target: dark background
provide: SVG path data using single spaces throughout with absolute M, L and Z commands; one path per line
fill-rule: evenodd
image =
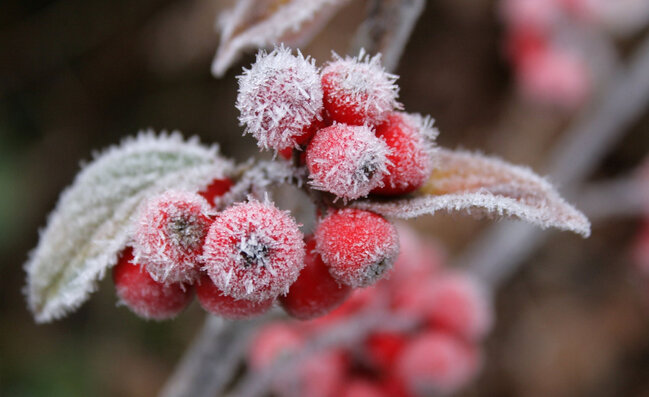
M 258 152 L 251 137 L 242 137 L 234 104 L 237 86 L 234 76 L 254 59 L 250 53 L 218 81 L 208 73 L 219 38 L 212 26 L 219 11 L 232 3 L 215 0 L 38 0 L 5 0 L 0 3 L 0 272 L 0 395 L 5 396 L 143 396 L 156 394 L 203 320 L 203 313 L 196 303 L 173 322 L 147 323 L 116 304 L 110 277 L 79 311 L 53 324 L 35 325 L 21 292 L 26 279 L 22 266 L 61 190 L 71 183 L 82 159 L 89 159 L 92 152 L 145 128 L 179 130 L 186 135 L 199 135 L 204 142 L 220 142 L 223 153 L 240 161 Z M 556 231 L 501 290 L 497 298 L 497 326 L 487 341 L 487 366 L 478 380 L 464 392 L 470 396 L 649 396 L 649 282 L 642 283 L 630 267 L 629 248 L 641 220 L 630 218 L 597 222 L 589 240 Z M 495 0 L 430 0 L 416 28 L 399 67 L 401 99 L 409 111 L 432 114 L 441 132 L 441 146 L 470 148 L 500 155 L 511 162 L 528 164 L 541 173 L 545 154 L 575 114 L 528 103 L 518 97 L 510 69 L 502 54 L 503 29 L 496 12 Z M 602 160 L 593 181 L 625 174 L 638 165 L 649 150 L 649 113 L 644 114 Z M 447 214 L 415 221 L 416 228 L 443 241 L 452 258 L 489 223 Z M 364 10 L 363 1 L 352 1 L 304 51 L 323 63 L 332 48 L 343 54 Z M 617 43 L 623 53 L 634 47 L 632 39 Z

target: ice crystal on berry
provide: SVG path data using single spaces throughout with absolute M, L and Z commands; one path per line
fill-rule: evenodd
M 205 264 L 204 268 L 214 283 L 223 293 L 236 299 L 245 299 L 259 302 L 286 293 L 289 287 L 297 278 L 304 265 L 304 247 L 303 236 L 293 218 L 286 212 L 282 212 L 271 203 L 252 200 L 245 203 L 238 203 L 221 212 L 210 228 L 205 242 L 203 258 Z
M 243 74 L 239 76 L 239 92 L 236 105 L 240 112 L 239 122 L 245 126 L 245 132 L 253 135 L 261 148 L 280 150 L 296 146 L 305 139 L 311 125 L 321 117 L 323 95 L 318 71 L 312 59 L 304 57 L 299 51 L 297 56 L 292 55 L 289 48 L 281 46 L 268 53 L 262 52 L 258 53 L 256 61 L 249 69 L 245 69 Z
M 193 283 L 199 272 L 198 258 L 202 251 L 202 245 L 211 220 L 206 215 L 209 210 L 209 206 L 206 200 L 196 193 L 177 191 L 168 191 L 147 201 L 141 211 L 134 235 L 134 247 L 135 261 L 144 264 L 147 270 L 157 282 L 172 282 Z
M 332 120 L 349 124 L 360 125 L 365 123 L 376 124 L 382 121 L 389 111 L 403 107 L 397 101 L 399 88 L 395 83 L 398 76 L 386 72 L 382 66 L 380 54 L 371 57 L 362 50 L 358 57 L 342 58 L 334 53 L 334 60 L 326 65 L 322 72 L 322 84 L 324 95 L 324 106 L 328 115 Z
M 345 199 L 355 199 L 365 196 L 373 189 L 381 185 L 383 177 L 388 171 L 390 151 L 384 140 L 376 137 L 373 130 L 367 126 L 354 126 L 343 124 L 335 124 L 319 131 L 308 146 L 306 160 L 310 173 L 310 183 L 313 188 L 329 192 Z

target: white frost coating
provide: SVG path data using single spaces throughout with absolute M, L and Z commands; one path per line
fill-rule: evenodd
M 221 41 L 216 55 L 212 64 L 212 74 L 218 77 L 222 76 L 245 49 L 265 47 L 280 42 L 293 43 L 298 46 L 306 43 L 321 29 L 335 12 L 350 0 L 299 0 L 279 1 L 257 0 L 240 0 L 231 11 L 223 13 L 219 18 L 219 24 L 221 28 Z
M 315 189 L 329 192 L 339 197 L 351 200 L 366 196 L 373 189 L 382 185 L 383 176 L 387 174 L 388 165 L 392 163 L 388 159 L 390 150 L 384 140 L 376 137 L 373 130 L 368 126 L 350 126 L 343 124 L 334 125 L 318 131 L 309 146 L 307 153 L 307 162 L 309 169 L 310 185 Z
M 25 265 L 27 276 L 26 293 L 29 307 L 38 322 L 47 322 L 60 318 L 83 303 L 95 289 L 97 280 L 102 279 L 107 269 L 116 263 L 118 254 L 128 242 L 136 210 L 144 198 L 160 193 L 171 188 L 196 191 L 205 188 L 213 179 L 227 176 L 232 168 L 232 164 L 220 157 L 216 146 L 209 147 L 201 146 L 196 138 L 184 141 L 179 133 L 155 135 L 152 131 L 141 132 L 137 137 L 124 140 L 121 145 L 112 147 L 100 154 L 79 173 L 72 185 L 63 192 L 54 211 L 49 216 L 47 225 L 40 233 L 40 241 Z
M 236 299 L 242 299 L 259 302 L 274 298 L 287 292 L 289 287 L 297 278 L 304 265 L 305 248 L 304 237 L 295 221 L 288 212 L 282 211 L 268 201 L 263 203 L 254 200 L 244 203 L 238 203 L 221 212 L 212 225 L 206 237 L 202 259 L 205 270 L 216 287 L 226 295 Z
M 575 232 L 587 238 L 590 234 L 590 223 L 586 217 L 562 198 L 550 183 L 527 168 L 510 164 L 499 159 L 462 151 L 439 149 L 436 155 L 437 168 L 433 172 L 427 183 L 410 198 L 388 201 L 365 200 L 352 203 L 351 206 L 376 212 L 385 216 L 405 219 L 417 217 L 424 214 L 433 214 L 438 210 L 457 211 L 466 211 L 473 215 L 492 215 L 516 217 L 544 228 L 552 227 Z
M 207 215 L 210 211 L 210 204 L 201 196 L 194 192 L 171 190 L 157 196 L 151 197 L 141 208 L 133 238 L 134 263 L 142 264 L 154 280 L 160 283 L 186 283 L 191 284 L 197 279 L 199 272 L 198 256 L 202 253 L 202 247 L 205 236 L 211 222 Z
M 322 70 L 323 82 L 325 89 L 325 108 L 328 103 L 337 108 L 351 109 L 355 115 L 363 115 L 363 122 L 378 124 L 390 110 L 403 109 L 403 105 L 397 102 L 399 88 L 396 82 L 399 76 L 386 72 L 381 63 L 381 53 L 371 57 L 362 49 L 357 57 L 347 57 L 343 59 L 337 54 L 333 53 L 334 60 L 328 63 Z
M 298 147 L 296 139 L 308 133 L 308 127 L 315 121 L 320 119 L 323 107 L 319 73 L 312 59 L 304 57 L 299 51 L 297 56 L 292 55 L 289 48 L 281 46 L 268 53 L 261 51 L 257 54 L 256 62 L 248 69 L 244 69 L 244 73 L 238 77 L 239 89 L 236 106 L 240 113 L 239 120 L 241 125 L 245 125 L 245 132 L 254 135 L 260 148 L 280 150 L 290 147 Z

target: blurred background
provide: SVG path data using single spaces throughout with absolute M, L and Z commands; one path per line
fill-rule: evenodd
M 239 161 L 259 153 L 252 137 L 242 137 L 234 105 L 237 87 L 235 76 L 255 59 L 251 50 L 219 80 L 210 75 L 210 65 L 220 39 L 213 26 L 216 16 L 234 2 L 217 0 L 4 0 L 0 5 L 0 256 L 0 395 L 5 396 L 155 396 L 200 327 L 205 315 L 196 302 L 174 321 L 159 323 L 142 321 L 123 307 L 118 307 L 110 277 L 102 281 L 98 292 L 79 310 L 59 322 L 37 326 L 28 311 L 22 291 L 26 278 L 22 267 L 61 191 L 72 182 L 82 160 L 90 160 L 92 152 L 115 143 L 141 129 L 174 130 L 200 137 L 203 142 L 218 142 L 224 154 Z M 495 299 L 496 324 L 486 341 L 486 364 L 478 379 L 458 394 L 468 396 L 649 396 L 649 281 L 634 266 L 631 253 L 643 221 L 641 214 L 597 218 L 590 239 L 555 231 L 500 286 Z M 410 110 L 435 117 L 441 146 L 483 151 L 518 164 L 527 164 L 540 174 L 548 173 L 547 156 L 563 134 L 590 104 L 605 96 L 609 72 L 630 59 L 649 31 L 642 23 L 632 32 L 606 39 L 608 53 L 585 57 L 584 82 L 578 65 L 567 72 L 555 63 L 561 77 L 558 87 L 574 87 L 553 99 L 554 86 L 525 65 L 541 63 L 519 59 L 535 41 L 534 32 L 518 33 L 498 0 L 429 0 L 406 46 L 398 68 L 401 102 Z M 600 159 L 585 184 L 632 176 L 649 151 L 649 102 Z M 419 219 L 411 224 L 423 234 L 439 239 L 450 259 L 457 256 L 493 222 L 442 214 Z M 333 50 L 344 54 L 368 7 L 364 0 L 351 0 L 302 51 L 323 63 Z M 563 193 L 575 187 L 558 186 Z M 579 206 L 579 195 L 570 198 Z

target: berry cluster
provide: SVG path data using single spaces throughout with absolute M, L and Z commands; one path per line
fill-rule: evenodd
M 410 230 L 401 227 L 402 250 L 397 259 L 391 278 L 383 280 L 371 288 L 356 291 L 348 301 L 330 314 L 308 322 L 278 322 L 269 324 L 258 332 L 249 350 L 249 363 L 253 371 L 263 371 L 302 351 L 313 337 L 327 328 L 342 324 L 368 308 L 387 310 L 397 316 L 414 319 L 414 326 L 401 330 L 390 329 L 388 323 L 384 329 L 375 329 L 351 343 L 318 351 L 307 357 L 292 370 L 276 378 L 272 388 L 279 395 L 338 396 L 354 397 L 367 396 L 394 396 L 445 395 L 463 386 L 475 376 L 481 365 L 480 341 L 488 331 L 491 323 L 491 309 L 480 285 L 466 275 L 443 269 L 441 257 L 434 245 L 424 243 Z M 374 308 L 380 302 L 382 308 Z
M 401 112 L 397 97 L 396 76 L 384 72 L 378 56 L 372 58 L 362 53 L 356 59 L 336 57 L 320 71 L 311 60 L 280 46 L 270 53 L 260 53 L 255 64 L 241 75 L 237 104 L 245 130 L 256 138 L 260 147 L 274 150 L 292 159 L 296 177 L 308 171 L 309 184 L 302 184 L 318 202 L 318 222 L 312 235 L 303 237 L 295 220 L 269 203 L 254 200 L 233 204 L 219 213 L 214 209 L 215 199 L 229 191 L 236 181 L 224 179 L 213 181 L 205 191 L 199 193 L 170 191 L 146 201 L 131 240 L 134 249 L 123 254 L 115 271 L 115 280 L 121 300 L 143 317 L 159 319 L 172 317 L 187 305 L 194 289 L 201 304 L 208 311 L 229 318 L 240 318 L 263 313 L 278 299 L 286 312 L 297 318 L 306 319 L 322 315 L 340 305 L 355 288 L 370 286 L 383 277 L 391 267 L 400 250 L 396 228 L 383 217 L 371 212 L 333 204 L 341 197 L 345 203 L 371 194 L 395 196 L 409 193 L 423 185 L 431 170 L 433 143 L 436 133 L 429 118 Z M 118 277 L 121 273 L 138 274 L 129 278 Z
M 287 159 L 294 157 L 308 168 L 310 186 L 345 200 L 353 200 L 370 194 L 397 195 L 411 192 L 423 184 L 431 169 L 432 142 L 437 133 L 428 117 L 401 112 L 402 105 L 397 102 L 398 88 L 395 83 L 397 77 L 386 72 L 380 64 L 380 56 L 370 57 L 362 52 L 357 58 L 343 58 L 336 56 L 319 71 L 313 60 L 300 54 L 294 56 L 286 47 L 277 47 L 270 53 L 259 53 L 256 62 L 239 77 L 239 93 L 236 106 L 241 111 L 240 121 L 245 127 L 245 132 L 253 135 L 261 148 L 274 150 Z

